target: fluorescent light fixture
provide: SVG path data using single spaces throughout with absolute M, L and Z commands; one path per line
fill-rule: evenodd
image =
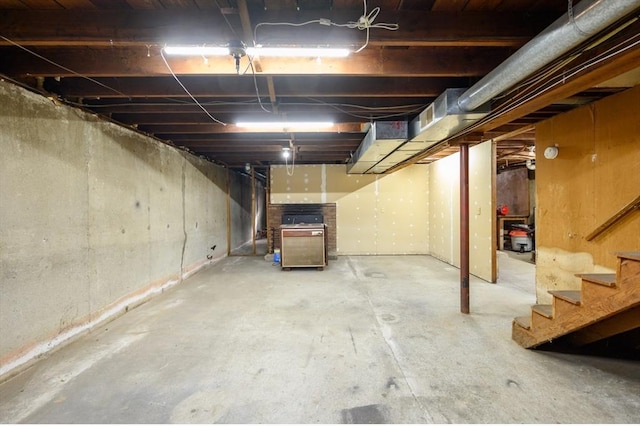
M 301 129 L 314 129 L 331 127 L 335 123 L 328 121 L 324 122 L 283 122 L 268 121 L 264 122 L 237 122 L 236 125 L 238 127 L 249 128 L 253 128 L 286 129 L 290 129 L 294 128 Z
M 313 58 L 320 57 L 327 57 L 340 58 L 347 57 L 350 52 L 348 49 L 340 48 L 322 48 L 300 47 L 248 47 L 246 50 L 247 54 L 251 56 L 270 57 L 309 57 Z
M 348 49 L 340 48 L 324 48 L 302 47 L 247 47 L 246 50 L 247 55 L 265 57 L 331 57 L 336 58 L 347 57 L 350 52 Z M 184 56 L 225 56 L 230 55 L 230 51 L 228 47 L 203 46 L 167 46 L 163 48 L 167 55 Z
M 228 47 L 202 46 L 165 46 L 164 49 L 165 53 L 169 55 L 182 56 L 225 56 L 230 54 Z

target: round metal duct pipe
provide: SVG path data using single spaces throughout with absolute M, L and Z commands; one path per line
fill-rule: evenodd
M 640 8 L 640 0 L 585 0 L 574 6 L 571 18 L 569 11 L 531 40 L 515 53 L 460 96 L 458 104 L 461 109 L 467 111 L 473 111 L 497 95 L 514 86 L 537 70 L 551 62 L 638 8 Z

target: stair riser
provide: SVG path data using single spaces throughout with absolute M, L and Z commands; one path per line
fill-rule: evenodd
M 534 311 L 532 311 L 531 329 L 535 330 L 540 328 L 544 328 L 549 326 L 549 325 L 552 321 L 553 320 Z
M 556 317 L 570 313 L 575 309 L 579 309 L 581 307 L 556 297 L 554 297 L 553 302 L 553 307 L 554 317 Z
M 582 283 L 581 297 L 581 301 L 582 305 L 587 306 L 598 303 L 602 300 L 610 297 L 619 291 L 619 287 L 609 287 L 583 280 Z
M 537 340 L 535 336 L 530 332 L 528 330 L 524 329 L 516 324 L 512 324 L 512 339 L 516 341 L 520 345 L 525 348 L 530 348 L 536 345 Z
M 627 259 L 621 259 L 620 261 L 618 273 L 619 285 L 621 286 L 636 285 L 640 285 L 640 261 L 633 260 Z

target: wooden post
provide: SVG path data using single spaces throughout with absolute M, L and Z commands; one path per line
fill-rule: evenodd
M 469 154 L 469 148 L 468 144 L 461 144 L 460 147 L 460 290 L 461 312 L 465 314 L 469 314 L 469 247 L 469 162 L 468 158 Z

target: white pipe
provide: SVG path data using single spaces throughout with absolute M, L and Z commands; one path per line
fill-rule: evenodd
M 583 0 L 573 8 L 573 20 L 569 15 L 569 11 L 531 40 L 477 83 L 461 95 L 458 101 L 459 107 L 465 111 L 473 111 L 497 95 L 514 86 L 538 70 L 640 7 L 640 0 Z

